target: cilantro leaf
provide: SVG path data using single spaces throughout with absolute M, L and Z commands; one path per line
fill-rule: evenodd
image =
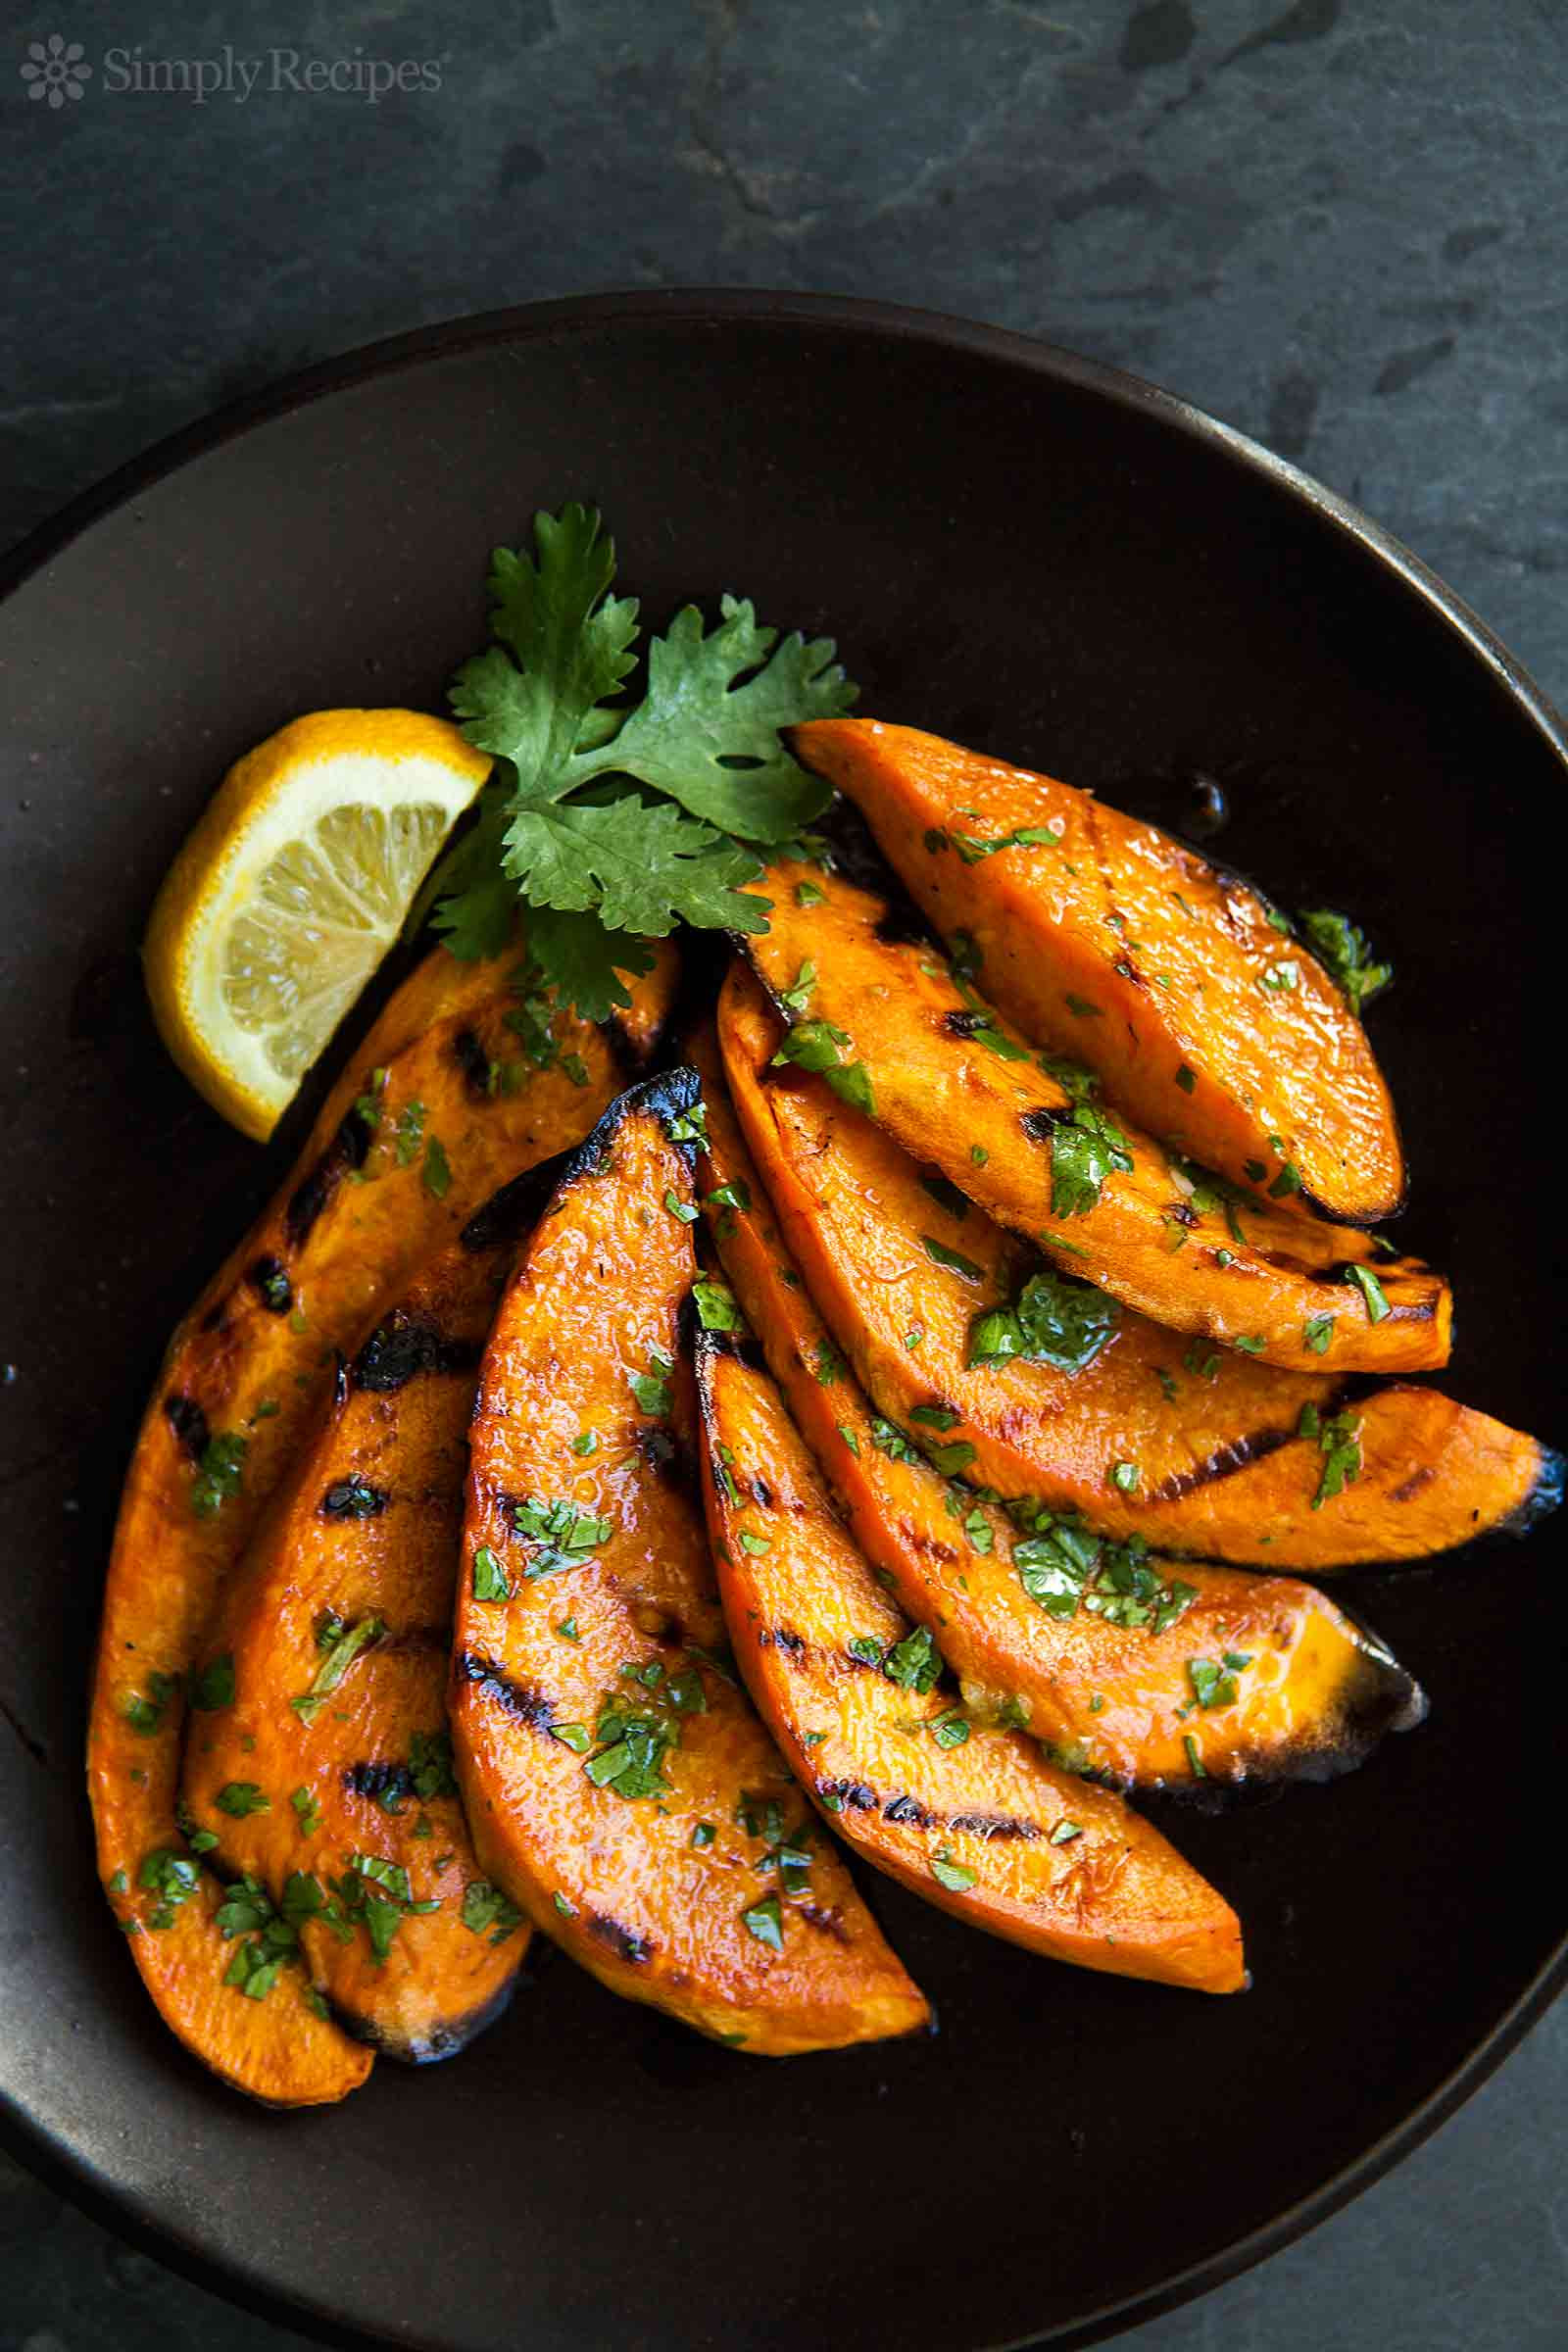
M 764 903 L 737 889 L 760 870 L 756 855 L 672 807 L 629 798 L 605 806 L 518 800 L 506 838 L 505 865 L 532 904 L 568 912 L 595 909 L 607 929 L 663 937 L 683 918 L 699 927 L 758 930 L 766 922 Z
M 634 978 L 653 969 L 654 952 L 644 941 L 628 933 L 608 933 L 595 913 L 538 906 L 530 909 L 527 920 L 528 942 L 541 970 L 550 972 L 562 1003 L 572 1006 L 585 1021 L 603 1021 L 614 1007 L 629 1007 L 632 999 L 622 974 Z M 515 887 L 498 864 L 497 873 L 512 908 L 515 909 Z
M 493 603 L 490 625 L 500 644 L 468 662 L 457 674 L 450 697 L 466 738 L 478 748 L 512 760 L 523 789 L 570 789 L 561 773 L 587 734 L 598 745 L 613 730 L 614 716 L 596 710 L 631 669 L 638 627 L 636 601 L 607 597 L 615 569 L 613 542 L 601 534 L 597 512 L 569 503 L 557 517 L 541 511 L 534 515 L 537 565 L 525 554 L 501 548 L 493 552 L 489 585 Z
M 406 935 L 413 936 L 427 915 L 455 956 L 464 961 L 481 960 L 507 952 L 517 911 L 516 890 L 502 863 L 510 795 L 505 785 L 492 778 L 481 790 L 472 823 L 436 863 L 412 907 Z
M 416 902 L 411 924 L 429 913 L 453 953 L 464 960 L 498 955 L 511 943 L 518 898 L 531 909 L 526 942 L 542 982 L 588 1019 L 630 1002 L 621 975 L 651 968 L 645 939 L 665 936 L 681 922 L 704 929 L 765 930 L 768 903 L 741 890 L 761 868 L 751 845 L 786 842 L 822 811 L 832 794 L 787 753 L 781 731 L 797 722 L 847 710 L 858 693 L 835 662 L 833 643 L 761 625 L 751 603 L 724 595 L 715 627 L 690 605 L 650 645 L 642 699 L 617 701 L 636 662 L 637 602 L 611 596 L 615 554 L 595 511 L 573 504 L 533 517 L 534 551 L 496 549 L 490 572 L 492 645 L 459 669 L 449 695 L 466 738 L 499 762 L 463 833 L 438 861 Z
M 1394 976 L 1393 965 L 1376 959 L 1365 934 L 1343 913 L 1327 909 L 1302 911 L 1298 921 L 1315 956 L 1348 997 L 1352 1012 L 1359 1016 L 1364 1004 L 1389 985 Z
M 595 773 L 612 767 L 667 794 L 692 814 L 742 838 L 768 843 L 783 842 L 821 815 L 831 801 L 831 787 L 800 767 L 781 746 L 779 728 L 808 718 L 840 714 L 854 703 L 857 691 L 834 662 L 831 640 L 806 641 L 795 632 L 778 645 L 778 631 L 758 624 L 752 603 L 724 595 L 719 625 L 705 635 L 702 614 L 694 605 L 681 609 L 664 637 L 652 640 L 648 651 L 648 695 L 592 763 Z

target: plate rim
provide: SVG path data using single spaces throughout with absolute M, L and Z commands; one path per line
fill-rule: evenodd
M 947 313 L 869 298 L 758 288 L 678 287 L 571 295 L 450 318 L 370 342 L 284 375 L 189 421 L 118 466 L 36 525 L 0 559 L 0 604 L 5 603 L 98 521 L 246 432 L 330 395 L 467 350 L 634 322 L 685 329 L 741 320 L 787 328 L 826 324 L 859 331 L 868 341 L 923 344 L 1070 385 L 1206 445 L 1305 507 L 1445 623 L 1568 770 L 1568 723 L 1522 663 L 1432 566 L 1354 504 L 1222 419 L 1129 371 L 1033 335 Z M 1012 2337 L 973 2352 L 1077 2351 L 1195 2300 L 1303 2237 L 1404 2161 L 1487 2082 L 1568 1984 L 1567 1928 L 1551 1952 L 1486 2034 L 1419 2105 L 1349 2162 L 1273 2218 L 1189 2268 L 1052 2331 Z M 200 2286 L 327 2344 L 367 2348 L 389 2340 L 276 2292 L 235 2261 L 146 2220 L 117 2187 L 55 2137 L 0 2086 L 0 2146 L 95 2220 Z

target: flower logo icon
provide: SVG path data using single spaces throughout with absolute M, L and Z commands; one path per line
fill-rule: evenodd
M 56 32 L 46 42 L 29 42 L 27 58 L 19 69 L 22 76 L 28 85 L 27 95 L 30 100 L 44 100 L 52 110 L 60 110 L 68 99 L 79 100 L 93 69 L 85 63 L 82 43 L 66 41 Z

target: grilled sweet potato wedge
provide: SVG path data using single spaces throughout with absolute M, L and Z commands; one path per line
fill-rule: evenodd
M 1054 1075 L 934 950 L 889 935 L 886 901 L 809 863 L 784 860 L 749 886 L 772 904 L 769 928 L 739 943 L 791 1026 L 787 1051 L 801 1065 L 825 1071 L 836 1088 L 999 1220 L 1123 1302 L 1162 1323 L 1296 1370 L 1391 1372 L 1425 1370 L 1447 1361 L 1452 1304 L 1445 1282 L 1417 1260 L 1381 1256 L 1367 1235 L 1219 1193 L 1208 1178 Z M 1290 1162 L 1277 1161 L 1276 1187 L 1297 1181 Z
M 780 2055 L 908 2033 L 924 2022 L 927 2007 L 876 1929 L 834 1851 L 802 1845 L 803 1800 L 731 1672 L 693 1477 L 693 1397 L 679 1334 L 693 1274 L 691 1147 L 697 1079 L 683 1070 L 623 1095 L 570 1164 L 506 1293 L 485 1358 L 474 1424 L 451 1705 L 455 1745 L 476 1849 L 489 1877 L 605 1984 L 757 2054 Z
M 510 959 L 467 966 L 437 950 L 393 996 L 328 1099 L 301 1157 L 273 1204 L 215 1276 L 172 1339 L 129 1468 L 108 1574 L 89 1731 L 88 1774 L 102 1878 L 155 2002 L 179 2038 L 226 2081 L 275 2105 L 335 2100 L 362 2081 L 370 2056 L 311 2008 L 318 1998 L 298 1971 L 248 1979 L 249 1999 L 231 1972 L 246 1965 L 216 1920 L 224 1895 L 217 1881 L 193 1865 L 175 1815 L 186 1696 L 205 1714 L 231 1704 L 232 1679 L 222 1659 L 186 1690 L 203 1634 L 267 1499 L 326 1401 L 336 1355 L 354 1353 L 416 1270 L 507 1178 L 584 1135 L 617 1082 L 618 1033 L 601 1032 L 525 994 Z M 633 994 L 651 1012 L 669 1002 L 676 967 L 667 950 Z
M 1016 1296 L 1030 1266 L 997 1225 L 812 1075 L 771 1065 L 782 1032 L 755 981 L 737 964 L 721 992 L 718 1030 L 740 1126 L 817 1305 L 880 1412 L 898 1429 L 918 1434 L 945 1466 L 1010 1498 L 1083 1516 L 1119 1542 L 1137 1536 L 1163 1552 L 1309 1572 L 1450 1549 L 1481 1534 L 1521 1527 L 1560 1498 L 1562 1464 L 1535 1441 L 1424 1388 L 1395 1384 L 1352 1398 L 1340 1381 L 1277 1368 L 1171 1332 L 1078 1286 L 1054 1286 L 1068 1323 L 1062 1360 L 971 1361 L 987 1315 Z
M 206 1654 L 232 1659 L 234 1704 L 195 1723 L 182 1777 L 187 1813 L 225 1877 L 254 1879 L 297 1929 L 309 1978 L 348 2033 L 414 2064 L 451 2055 L 506 2006 L 530 1931 L 476 1866 L 452 1768 L 446 1690 L 471 1418 L 480 1359 L 514 1249 L 549 1191 L 544 1167 L 516 1180 L 425 1268 L 342 1375 L 328 1419 L 275 1494 L 207 1638 Z
M 1050 1956 L 1092 1968 L 1222 1993 L 1245 1985 L 1240 1925 L 1228 1904 L 1120 1797 L 1052 1766 L 1023 1735 L 971 1723 L 938 1688 L 943 1662 L 928 1628 L 915 1628 L 888 1596 L 849 1537 L 769 1375 L 737 1342 L 703 1333 L 697 1342 L 710 1519 L 731 1639 L 750 1689 L 803 1784 L 854 1847 L 882 1871 L 967 1922 Z
M 1381 1645 L 1310 1585 L 1202 1564 L 1173 1565 L 1142 1547 L 1102 1544 L 1078 1531 L 1026 1526 L 936 1469 L 899 1430 L 876 1412 L 811 1302 L 738 1130 L 710 1022 L 686 1046 L 703 1082 L 707 1123 L 698 1172 L 706 1218 L 722 1265 L 796 1423 L 845 1512 L 857 1544 L 909 1617 L 933 1629 L 966 1701 L 981 1717 L 1018 1719 L 1054 1749 L 1121 1786 L 1255 1779 L 1322 1779 L 1359 1764 L 1385 1731 L 1409 1728 L 1425 1714 L 1423 1694 Z
M 1102 805 L 1091 794 L 909 728 L 846 717 L 808 723 L 794 733 L 798 754 L 856 802 L 905 886 L 951 946 L 961 940 L 991 1001 L 1038 1044 L 1095 1066 L 1117 1109 L 1245 1190 L 1263 1194 L 1285 1160 L 1298 1172 L 1301 1200 L 1342 1222 L 1369 1225 L 1396 1212 L 1405 1192 L 1402 1152 L 1388 1089 L 1352 1004 L 1301 942 L 1285 936 L 1259 894 L 1155 827 Z

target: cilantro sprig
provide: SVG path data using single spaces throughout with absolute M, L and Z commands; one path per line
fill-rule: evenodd
M 528 950 L 543 978 L 586 1019 L 630 1003 L 624 977 L 652 967 L 648 942 L 677 927 L 763 931 L 769 903 L 741 889 L 762 869 L 760 851 L 793 838 L 826 808 L 831 790 L 793 760 L 779 735 L 789 724 L 844 712 L 857 697 L 827 639 L 808 640 L 760 624 L 751 602 L 724 595 L 712 628 L 694 605 L 681 609 L 665 633 L 649 640 L 641 699 L 625 699 L 640 630 L 637 600 L 612 596 L 615 553 L 595 510 L 574 503 L 534 516 L 535 551 L 497 549 L 490 573 L 492 646 L 460 668 L 449 695 L 466 738 L 498 760 L 470 828 L 441 860 L 420 898 L 455 955 L 466 960 L 504 951 L 519 899 L 528 906 Z

